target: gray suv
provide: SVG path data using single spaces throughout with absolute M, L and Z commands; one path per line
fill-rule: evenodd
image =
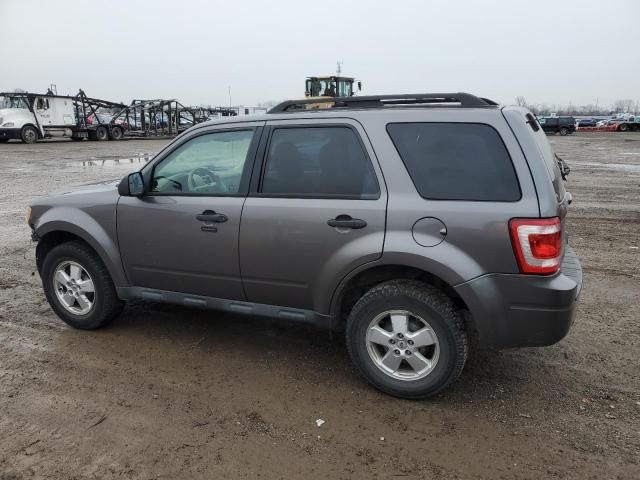
M 47 300 L 60 318 L 73 327 L 91 330 L 105 325 L 121 312 L 125 300 L 140 299 L 303 322 L 344 331 L 351 358 L 364 377 L 379 390 L 404 398 L 424 398 L 441 392 L 459 376 L 467 359 L 470 340 L 496 348 L 551 345 L 564 337 L 572 324 L 582 280 L 581 264 L 567 242 L 564 226 L 571 195 L 565 190 L 564 173 L 535 117 L 525 108 L 498 106 L 492 101 L 461 93 L 337 98 L 332 108 L 314 109 L 313 99 L 284 102 L 263 116 L 230 118 L 194 126 L 166 146 L 149 163 L 120 182 L 96 184 L 34 201 L 28 219 L 37 244 L 36 259 Z

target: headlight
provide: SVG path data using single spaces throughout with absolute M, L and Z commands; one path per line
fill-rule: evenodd
M 14 123 L 12 122 L 8 122 L 4 124 L 1 126 L 5 128 L 13 127 L 14 125 Z
M 32 210 L 31 207 L 28 207 L 26 213 L 26 217 L 27 223 L 30 223 Z

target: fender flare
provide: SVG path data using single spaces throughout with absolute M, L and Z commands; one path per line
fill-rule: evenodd
M 129 286 L 123 267 L 117 243 L 117 239 L 113 239 L 102 226 L 86 213 L 74 208 L 64 207 L 57 207 L 45 212 L 34 227 L 34 231 L 39 238 L 43 238 L 48 234 L 55 232 L 63 232 L 73 234 L 88 244 L 98 255 L 109 272 L 116 287 Z

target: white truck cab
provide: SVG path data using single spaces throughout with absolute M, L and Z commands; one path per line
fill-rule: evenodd
M 31 95 L 11 94 L 0 96 L 0 142 L 5 142 L 11 139 L 20 139 L 27 143 L 33 143 L 40 138 L 58 136 L 72 136 L 72 130 L 77 124 L 74 108 L 73 98 L 68 97 L 45 95 Z

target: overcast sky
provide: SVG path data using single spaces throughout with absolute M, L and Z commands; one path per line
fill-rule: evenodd
M 0 91 L 18 88 L 43 92 L 51 82 L 57 84 L 58 92 L 74 94 L 81 87 L 90 96 L 128 103 L 134 98 L 178 98 L 184 104 L 228 105 L 230 86 L 233 104 L 255 105 L 259 102 L 303 96 L 305 76 L 336 72 L 336 60 L 344 61 L 343 72 L 362 81 L 365 94 L 466 91 L 510 104 L 521 94 L 530 103 L 565 104 L 609 103 L 625 98 L 640 100 L 640 0 L 501 0 L 412 1 L 334 0 L 207 1 L 185 0 L 124 1 L 0 0 Z

